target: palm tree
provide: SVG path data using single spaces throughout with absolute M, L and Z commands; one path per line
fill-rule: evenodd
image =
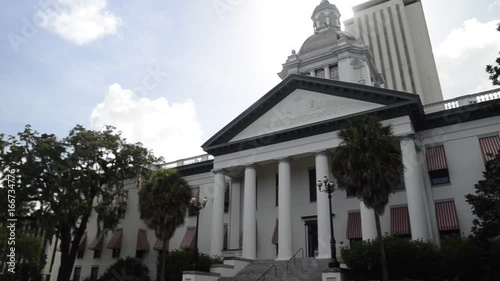
M 139 210 L 141 217 L 150 228 L 154 229 L 156 236 L 163 241 L 162 254 L 162 261 L 160 265 L 160 280 L 165 280 L 166 265 L 166 251 L 165 253 L 166 244 L 173 236 L 177 228 L 184 224 L 185 219 L 191 200 L 192 193 L 188 184 L 175 170 L 171 169 L 167 170 L 164 169 L 153 172 L 149 178 L 141 185 L 139 192 Z
M 347 127 L 339 131 L 338 135 L 342 143 L 334 149 L 332 157 L 332 173 L 337 181 L 340 188 L 345 189 L 349 193 L 354 194 L 369 208 L 374 210 L 379 245 L 383 280 L 388 281 L 388 272 L 379 217 L 383 214 L 391 193 L 394 193 L 396 186 L 401 183 L 404 172 L 404 166 L 402 162 L 402 155 L 397 140 L 393 134 L 391 125 L 383 125 L 376 117 L 366 116 L 352 118 Z

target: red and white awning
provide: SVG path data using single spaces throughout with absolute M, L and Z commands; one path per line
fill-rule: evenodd
M 277 220 L 276 222 L 272 238 L 272 244 L 278 245 L 279 243 L 279 223 Z
M 479 139 L 480 144 L 485 162 L 487 162 L 494 159 L 496 155 L 498 155 L 500 148 L 500 136 L 491 136 L 493 137 L 488 137 Z
M 428 169 L 430 171 L 443 170 L 448 169 L 447 164 L 445 150 L 443 145 L 432 147 L 427 148 L 427 152 L 426 153 Z
M 101 233 L 97 235 L 95 239 L 93 240 L 89 246 L 89 249 L 95 251 L 101 251 L 103 246 L 104 238 L 104 232 L 101 232 Z
M 359 211 L 357 212 L 350 212 L 348 213 L 347 232 L 347 239 L 362 239 L 361 215 Z
M 147 234 L 146 230 L 140 229 L 138 231 L 136 246 L 136 250 L 139 251 L 148 251 L 150 250 L 150 246 L 148 241 Z
M 450 201 L 446 202 L 439 202 L 435 204 L 436 208 L 437 222 L 439 231 L 459 230 L 458 220 L 457 213 L 454 201 Z
M 167 251 L 169 250 L 169 241 L 166 242 L 165 247 L 166 248 L 163 248 L 163 240 L 161 239 L 157 239 L 154 246 L 154 250 L 158 251 L 162 251 L 164 249 Z
M 182 241 L 180 247 L 182 249 L 194 249 L 195 247 L 195 240 L 196 228 L 188 228 Z
M 401 207 L 397 207 L 391 208 L 391 234 L 394 235 L 409 235 L 411 234 L 411 230 L 409 216 L 408 208 L 407 206 L 403 206 Z
M 119 250 L 121 249 L 122 239 L 123 235 L 123 231 L 121 230 L 116 230 L 113 235 L 107 247 L 108 249 Z

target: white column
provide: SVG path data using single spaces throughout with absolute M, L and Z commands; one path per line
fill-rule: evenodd
M 230 212 L 229 235 L 228 247 L 231 249 L 238 249 L 240 246 L 239 241 L 240 243 L 240 230 L 241 220 L 240 216 L 241 212 L 241 180 L 232 180 L 231 184 L 230 203 Z
M 317 196 L 317 211 L 318 233 L 318 249 L 319 253 L 318 258 L 321 259 L 327 259 L 331 257 L 330 238 L 331 238 L 329 226 L 330 226 L 329 204 L 328 197 L 325 193 L 320 192 L 316 188 Z M 325 151 L 317 153 L 315 157 L 316 171 L 316 181 L 321 180 L 326 176 L 329 177 L 329 168 L 328 153 Z
M 291 258 L 293 254 L 292 251 L 292 231 L 291 208 L 291 178 L 290 159 L 286 158 L 279 161 L 279 226 L 278 224 L 279 235 L 278 260 L 287 260 Z
M 412 237 L 413 240 L 421 239 L 426 240 L 430 239 L 430 234 L 429 225 L 427 221 L 427 211 L 425 207 L 425 201 L 423 188 L 424 188 L 418 159 L 415 147 L 415 142 L 413 137 L 406 137 L 401 140 L 401 146 L 403 161 L 405 168 L 404 177 L 407 196 L 409 214 L 411 227 Z
M 256 171 L 255 166 L 251 165 L 245 168 L 244 191 L 244 202 L 243 235 L 243 242 L 242 257 L 249 259 L 256 259 Z
M 211 237 L 210 252 L 211 255 L 221 256 L 221 252 L 223 248 L 224 230 L 224 202 L 225 180 L 225 175 L 224 171 L 215 171 L 213 206 L 212 213 Z
M 324 69 L 325 75 L 325 79 L 331 79 L 331 77 L 330 66 L 325 66 Z
M 311 77 L 315 77 L 316 76 L 316 72 L 313 68 L 313 70 L 310 70 L 310 75 Z
M 361 201 L 360 204 L 361 223 L 362 231 L 362 239 L 366 241 L 367 240 L 373 240 L 377 238 L 376 224 L 375 221 L 374 210 L 372 209 L 368 209 L 365 204 Z

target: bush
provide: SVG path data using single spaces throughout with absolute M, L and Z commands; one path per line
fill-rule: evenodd
M 392 280 L 399 280 L 412 279 L 425 281 L 460 280 L 500 280 L 500 241 L 491 244 L 486 250 L 473 241 L 461 238 L 446 240 L 442 242 L 441 248 L 430 242 L 414 241 L 390 237 L 384 238 L 386 256 L 388 264 L 389 275 Z M 381 272 L 379 260 L 378 240 L 358 242 L 350 248 L 343 248 L 341 254 L 343 259 L 352 271 L 352 275 L 355 280 L 376 280 L 381 278 Z
M 123 280 L 132 281 L 151 281 L 149 274 L 149 270 L 140 260 L 130 257 L 124 259 L 120 259 L 114 264 L 109 267 L 102 276 L 98 278 L 98 281 L 119 281 Z
M 195 254 L 194 250 L 175 250 L 167 253 L 166 276 L 166 280 L 173 281 L 178 280 L 182 280 L 182 271 L 190 271 L 194 270 L 194 264 Z M 200 253 L 198 261 L 198 271 L 204 271 L 209 272 L 212 264 L 222 264 L 223 262 L 221 258 L 217 257 L 213 257 Z M 159 255 L 158 260 L 158 264 L 157 268 L 160 269 L 161 255 Z

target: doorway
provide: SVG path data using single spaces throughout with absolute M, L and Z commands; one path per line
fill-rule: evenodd
M 311 220 L 305 222 L 307 237 L 307 256 L 310 257 L 314 257 L 317 255 L 318 247 L 318 229 L 317 220 Z

